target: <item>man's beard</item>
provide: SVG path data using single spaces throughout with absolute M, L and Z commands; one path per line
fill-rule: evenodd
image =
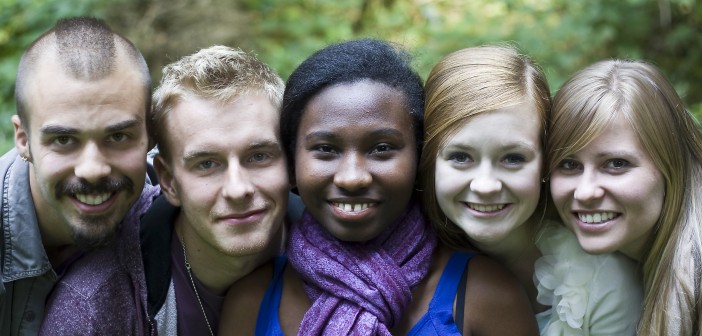
M 69 226 L 74 244 L 80 249 L 86 251 L 91 250 L 109 245 L 114 239 L 117 230 L 119 230 L 120 224 L 126 214 L 126 211 L 120 218 L 113 218 L 114 214 L 110 213 L 102 215 L 92 216 L 82 216 L 76 220 L 80 223 L 70 223 Z M 89 183 L 82 179 L 71 181 L 62 181 L 55 186 L 55 194 L 57 199 L 63 196 L 68 197 L 73 197 L 77 194 L 91 194 L 110 193 L 111 197 L 115 197 L 118 192 L 124 190 L 128 194 L 134 192 L 134 184 L 129 178 L 118 178 L 106 177 L 93 184 Z M 116 221 L 116 223 L 110 223 L 110 221 Z

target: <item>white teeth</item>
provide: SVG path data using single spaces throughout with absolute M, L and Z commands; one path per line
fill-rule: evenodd
M 77 194 L 75 195 L 78 200 L 82 203 L 90 205 L 98 205 L 103 203 L 108 200 L 111 196 L 111 193 L 103 193 L 101 194 Z
M 585 223 L 591 224 L 595 224 L 604 222 L 610 220 L 615 217 L 615 213 L 613 212 L 600 212 L 602 213 L 587 214 L 579 213 L 577 214 L 580 220 Z
M 486 205 L 482 204 L 468 203 L 469 208 L 481 212 L 494 212 L 500 210 L 502 210 L 506 205 L 507 204 L 502 204 Z
M 333 203 L 334 206 L 346 212 L 358 212 L 366 209 L 369 208 L 369 203 L 356 204 L 344 203 Z

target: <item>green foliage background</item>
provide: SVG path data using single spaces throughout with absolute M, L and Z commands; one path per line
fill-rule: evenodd
M 453 51 L 466 47 L 490 43 L 513 43 L 545 68 L 553 92 L 575 71 L 598 60 L 615 57 L 645 59 L 661 67 L 673 82 L 688 106 L 698 117 L 702 117 L 702 27 L 702 7 L 697 0 L 593 0 L 583 1 L 559 0 L 192 0 L 0 0 L 0 153 L 13 146 L 11 116 L 15 113 L 14 82 L 19 57 L 33 40 L 52 26 L 60 17 L 87 15 L 103 18 L 116 30 L 131 40 L 142 50 L 151 68 L 154 84 L 160 80 L 162 66 L 185 55 L 215 44 L 237 46 L 256 53 L 285 79 L 297 65 L 312 53 L 330 43 L 360 37 L 374 37 L 401 43 L 416 55 L 416 67 L 424 79 L 439 58 Z

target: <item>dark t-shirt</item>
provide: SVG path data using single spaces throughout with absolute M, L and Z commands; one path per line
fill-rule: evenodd
M 171 249 L 172 275 L 175 291 L 177 308 L 178 330 L 178 335 L 209 335 L 210 333 L 202 312 L 203 306 L 213 332 L 216 336 L 217 333 L 222 305 L 225 297 L 214 294 L 207 290 L 193 274 L 193 279 L 202 303 L 202 308 L 198 301 L 186 269 L 185 264 L 182 245 L 174 231 L 172 236 Z

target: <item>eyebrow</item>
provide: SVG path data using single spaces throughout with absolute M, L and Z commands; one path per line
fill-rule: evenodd
M 57 134 L 68 135 L 75 134 L 79 133 L 78 129 L 74 128 L 56 125 L 49 125 L 45 126 L 40 129 L 40 133 L 45 134 Z
M 506 151 L 517 149 L 524 149 L 528 150 L 537 151 L 541 148 L 537 147 L 539 146 L 535 147 L 528 143 L 520 141 L 512 142 L 500 147 L 501 150 L 508 150 Z M 475 148 L 472 146 L 467 146 L 461 143 L 450 143 L 446 145 L 442 151 L 448 149 L 472 150 Z
M 79 129 L 75 128 L 57 125 L 48 125 L 40 128 L 40 133 L 45 134 L 51 134 L 70 135 L 79 133 Z M 141 124 L 140 120 L 133 119 L 115 123 L 117 124 L 110 125 L 105 128 L 105 132 L 111 133 L 137 126 Z
M 380 129 L 374 130 L 370 133 L 370 136 L 379 136 L 398 137 L 402 137 L 403 133 L 396 129 L 392 128 L 384 128 Z M 333 139 L 338 137 L 334 132 L 326 131 L 317 131 L 309 133 L 305 136 L 305 140 L 320 139 Z
M 138 126 L 141 124 L 141 121 L 136 119 L 131 119 L 133 120 L 126 120 L 109 126 L 104 129 L 108 133 L 116 132 L 119 131 Z
M 217 150 L 203 149 L 201 150 L 195 150 L 185 153 L 182 160 L 185 162 L 204 157 L 215 156 L 221 153 Z M 279 149 L 281 144 L 277 141 L 269 140 L 262 140 L 264 141 L 254 142 L 250 143 L 245 150 L 248 151 L 255 150 L 263 148 L 274 148 Z
M 640 157 L 633 151 L 613 150 L 609 150 L 607 151 L 601 152 L 596 154 L 596 157 L 600 158 L 607 157 Z
M 249 144 L 248 149 L 249 150 L 253 150 L 263 148 L 280 148 L 281 146 L 280 142 L 273 140 L 262 140 L 264 141 L 254 142 Z

